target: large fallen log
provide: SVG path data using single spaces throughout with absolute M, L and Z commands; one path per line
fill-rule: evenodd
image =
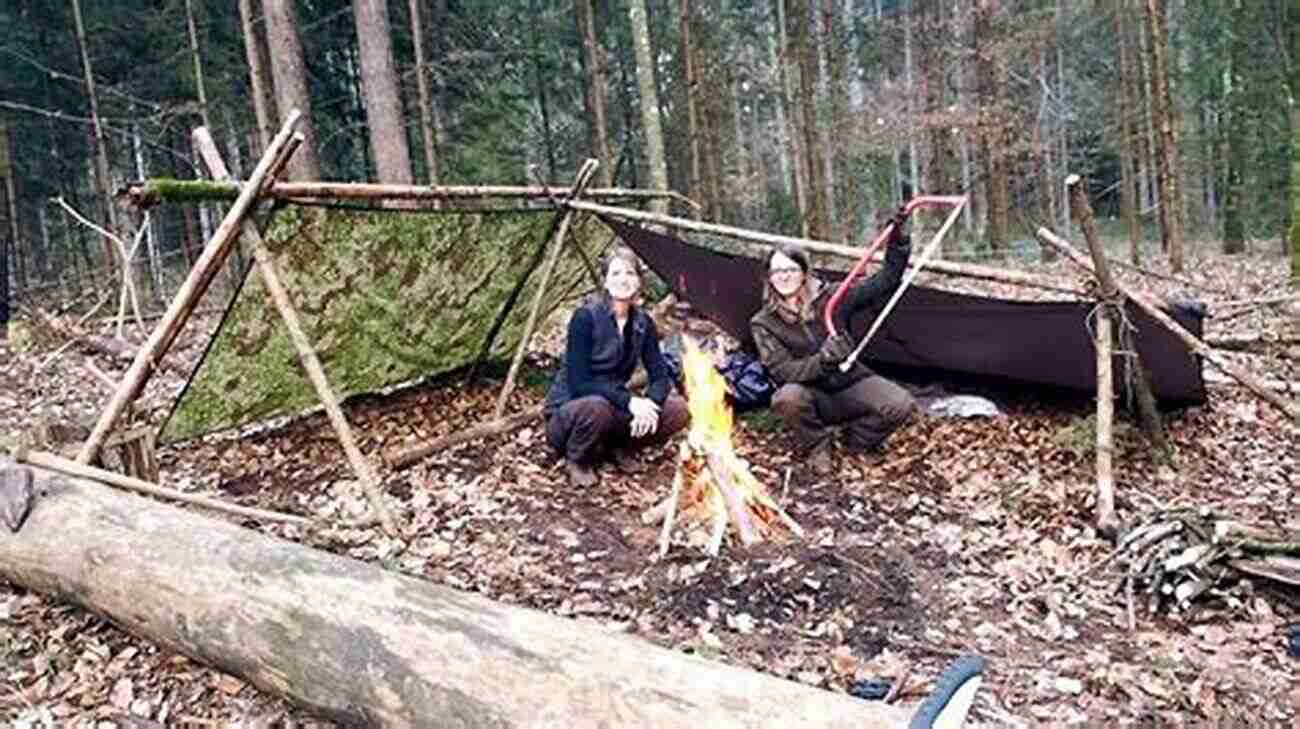
M 33 467 L 35 503 L 16 534 L 0 528 L 0 576 L 31 589 L 58 596 L 102 614 L 129 631 L 229 673 L 344 725 L 398 727 L 751 727 L 858 728 L 903 726 L 907 715 L 901 708 L 871 703 L 656 647 L 630 636 L 604 632 L 600 627 L 507 605 L 293 543 L 99 485 Z

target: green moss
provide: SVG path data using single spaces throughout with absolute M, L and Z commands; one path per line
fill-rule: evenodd
M 184 180 L 168 178 L 151 178 L 141 188 L 139 198 L 141 203 L 148 205 L 163 203 L 187 203 L 220 200 L 233 200 L 238 196 L 239 188 L 238 184 L 203 180 Z
M 337 397 L 372 391 L 387 385 L 447 371 L 474 361 L 503 303 L 550 231 L 553 212 L 411 214 L 331 210 L 322 214 L 289 207 L 276 215 L 265 235 L 268 247 Z M 173 441 L 217 429 L 310 409 L 318 403 L 279 315 L 267 298 L 260 276 L 254 269 L 217 336 L 212 348 L 163 432 L 163 440 Z M 491 356 L 507 357 L 516 347 L 539 276 L 532 276 L 495 342 Z M 563 256 L 543 304 L 546 312 L 565 302 L 564 293 L 582 289 L 586 276 L 576 256 Z M 590 220 L 569 228 L 579 243 L 591 251 L 606 232 L 600 223 Z

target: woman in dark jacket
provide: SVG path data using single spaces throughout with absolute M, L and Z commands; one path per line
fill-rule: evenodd
M 640 261 L 630 249 L 619 247 L 611 254 L 605 269 L 605 293 L 577 309 L 569 322 L 564 364 L 548 392 L 545 408 L 547 442 L 566 459 L 566 469 L 571 485 L 586 487 L 597 483 L 592 466 L 602 456 L 608 456 L 624 473 L 638 470 L 628 451 L 634 446 L 663 442 L 686 425 L 690 416 L 684 399 L 671 393 L 671 373 L 661 351 L 655 322 L 635 304 L 640 292 L 642 271 Z M 632 394 L 626 385 L 638 363 L 643 365 L 649 378 L 644 397 Z
M 787 246 L 775 248 L 768 259 L 764 306 L 751 320 L 751 330 L 760 358 L 779 387 L 770 406 L 792 430 L 799 448 L 808 450 L 808 464 L 819 477 L 831 472 L 830 444 L 831 426 L 843 426 L 846 447 L 859 452 L 877 452 L 889 435 L 909 419 L 917 405 L 908 391 L 856 361 L 846 373 L 838 365 L 852 353 L 853 345 L 842 333 L 830 338 L 821 315 L 834 289 L 810 273 L 808 255 L 800 248 Z M 894 217 L 894 230 L 889 242 L 883 268 L 849 288 L 834 314 L 837 332 L 847 332 L 851 315 L 866 307 L 883 302 L 899 285 L 911 251 L 910 239 L 903 231 L 907 213 L 901 209 Z

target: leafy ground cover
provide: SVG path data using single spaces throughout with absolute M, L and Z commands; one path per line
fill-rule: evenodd
M 592 490 L 571 490 L 535 427 L 438 453 L 404 470 L 385 474 L 385 488 L 410 529 L 400 541 L 370 529 L 333 529 L 308 535 L 287 526 L 248 526 L 461 589 L 640 636 L 650 642 L 840 692 L 868 677 L 902 682 L 896 701 L 917 702 L 949 659 L 968 651 L 991 660 L 974 718 L 980 726 L 1293 726 L 1300 721 L 1300 662 L 1285 652 L 1286 635 L 1300 620 L 1300 594 L 1262 582 L 1230 583 L 1182 614 L 1139 612 L 1131 629 L 1109 545 L 1091 529 L 1093 485 L 1091 402 L 1021 390 L 985 389 L 1004 414 L 990 419 L 922 418 L 900 433 L 879 462 L 838 453 L 836 473 L 821 481 L 805 474 L 781 430 L 762 412 L 738 420 L 736 448 L 806 531 L 806 539 L 743 550 L 729 543 L 717 559 L 679 543 L 663 561 L 653 559 L 657 529 L 639 523 L 640 511 L 666 496 L 674 467 L 672 445 L 644 454 L 648 472 L 632 477 L 605 470 Z M 227 676 L 130 635 L 91 613 L 0 581 L 0 718 L 15 726 L 331 726 Z M 1215 383 L 1207 405 L 1171 415 L 1167 422 L 1176 453 L 1172 465 L 1154 461 L 1139 430 L 1120 428 L 1116 479 L 1121 517 L 1172 505 L 1200 505 L 1260 524 L 1300 530 L 1300 428 L 1238 386 Z M 326 518 L 350 518 L 366 512 L 366 505 L 323 416 L 311 415 L 166 447 L 161 452 L 163 483 L 251 505 Z M 36 418 L 91 420 L 108 396 L 85 367 L 88 355 L 25 327 L 0 348 L 0 437 L 14 441 Z M 463 428 L 489 417 L 500 382 L 491 378 L 472 386 L 436 382 L 348 401 L 346 410 L 368 454 Z M 1198 260 L 1180 280 L 1142 279 L 1159 293 L 1189 292 L 1212 306 L 1206 333 L 1280 332 L 1295 325 L 1296 311 L 1272 305 L 1234 309 L 1230 302 L 1284 294 L 1283 259 L 1259 255 Z M 1300 381 L 1300 357 L 1283 345 L 1263 354 L 1228 353 L 1233 362 L 1268 380 Z M 162 375 L 148 389 L 139 418 L 160 418 L 180 379 Z M 521 388 L 511 409 L 539 404 L 540 387 Z M 558 343 L 550 336 L 531 364 L 544 370 Z M 125 365 L 96 357 L 97 367 L 119 377 Z

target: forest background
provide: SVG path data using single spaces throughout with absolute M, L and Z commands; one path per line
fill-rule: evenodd
M 945 254 L 952 258 L 1035 258 L 1048 255 L 1031 236 L 1040 224 L 1068 233 L 1070 220 L 1063 179 L 1082 173 L 1115 254 L 1136 262 L 1164 256 L 1174 272 L 1199 251 L 1272 250 L 1290 254 L 1293 282 L 1300 273 L 1300 236 L 1290 236 L 1295 140 L 1293 47 L 1300 1 L 1274 0 L 892 0 L 238 0 L 120 0 L 113 2 L 5 0 L 0 6 L 0 194 L 0 253 L 8 258 L 10 292 L 64 291 L 109 277 L 118 256 L 109 240 L 75 219 L 70 207 L 128 239 L 140 232 L 144 251 L 135 264 L 146 294 L 164 302 L 215 224 L 218 210 L 178 206 L 134 219 L 110 201 L 113 191 L 129 180 L 203 175 L 188 133 L 201 123 L 213 131 L 237 177 L 248 170 L 289 108 L 303 109 L 308 142 L 294 159 L 293 178 L 440 184 L 529 184 L 532 165 L 547 181 L 565 183 L 588 155 L 601 161 L 597 185 L 681 190 L 701 205 L 671 211 L 706 220 L 825 240 L 855 241 L 906 194 L 970 192 L 973 201 Z

